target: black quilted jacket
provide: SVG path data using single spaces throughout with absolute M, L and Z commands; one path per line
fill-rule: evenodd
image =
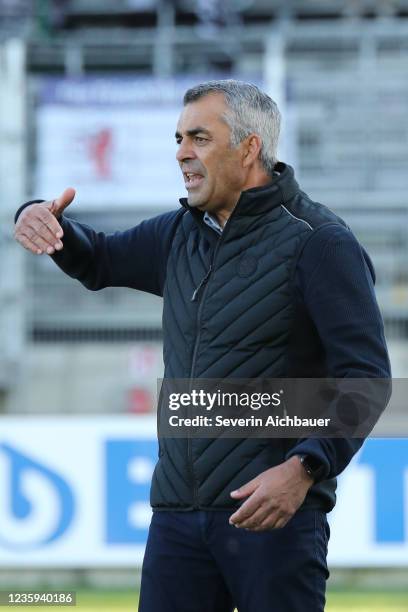
M 248 190 L 242 194 L 221 236 L 203 222 L 203 212 L 189 208 L 186 200 L 181 200 L 182 208 L 146 221 L 127 231 L 106 236 L 65 217 L 62 221 L 64 232 L 64 250 L 53 256 L 54 261 L 67 273 L 93 291 L 108 286 L 127 286 L 161 295 L 164 299 L 163 320 L 165 377 L 184 378 L 362 377 L 389 377 L 390 371 L 381 318 L 373 291 L 374 274 L 370 260 L 342 220 L 324 206 L 311 201 L 300 189 L 289 166 L 281 163 L 276 166 L 280 174 L 270 185 Z M 237 502 L 231 499 L 230 492 L 265 470 L 300 452 L 312 454 L 324 464 L 324 476 L 310 489 L 304 504 L 329 511 L 335 504 L 336 476 L 348 463 L 363 441 L 355 439 L 163 439 L 160 444 L 159 458 L 152 481 L 151 502 L 155 509 L 231 509 Z

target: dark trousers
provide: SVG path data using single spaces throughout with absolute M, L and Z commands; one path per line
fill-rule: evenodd
M 139 612 L 232 612 L 235 607 L 241 612 L 320 612 L 324 610 L 326 580 L 329 574 L 326 562 L 329 528 L 325 513 L 319 510 L 306 509 L 296 513 L 284 528 L 257 533 L 229 526 L 230 511 L 153 512 L 142 572 L 142 581 Z

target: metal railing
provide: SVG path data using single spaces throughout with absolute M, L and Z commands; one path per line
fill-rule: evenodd
M 297 154 L 296 169 L 300 184 L 311 197 L 329 206 L 344 216 L 372 257 L 377 271 L 377 291 L 389 333 L 393 336 L 407 336 L 408 304 L 407 294 L 408 244 L 408 127 L 407 121 L 408 89 L 406 70 L 408 59 L 408 25 L 402 20 L 384 20 L 369 24 L 351 21 L 346 24 L 322 23 L 281 25 L 282 30 L 289 97 L 296 119 L 294 128 Z M 37 259 L 29 262 L 30 293 L 29 334 L 36 339 L 53 337 L 53 330 L 63 329 L 66 338 L 70 329 L 84 333 L 88 330 L 107 330 L 110 339 L 117 329 L 118 339 L 124 337 L 123 330 L 156 330 L 160 328 L 161 300 L 126 290 L 107 290 L 95 295 L 76 285 L 59 271 L 43 264 Z M 150 32 L 141 32 L 136 39 L 129 31 L 123 30 L 112 34 L 103 49 L 96 33 L 76 34 L 76 43 L 82 39 L 83 70 L 117 65 L 124 69 L 142 62 L 148 71 L 155 71 L 155 43 Z M 215 39 L 210 47 L 194 28 L 177 28 L 170 36 L 169 47 L 174 56 L 171 65 L 189 68 L 198 56 L 208 69 L 215 58 L 225 55 L 225 42 L 238 33 L 226 30 L 224 41 Z M 230 66 L 238 71 L 243 60 L 249 56 L 261 65 L 267 37 L 272 35 L 269 27 L 249 27 L 239 33 L 240 52 Z M 69 43 L 63 38 L 47 44 L 31 43 L 31 69 L 62 61 Z M 118 229 L 112 216 L 105 226 L 109 230 Z M 123 217 L 121 222 L 131 227 L 135 220 L 129 217 L 128 224 Z

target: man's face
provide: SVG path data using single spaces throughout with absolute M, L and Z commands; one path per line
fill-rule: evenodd
M 177 159 L 183 174 L 186 188 L 188 192 L 188 201 L 189 205 L 203 210 L 214 211 L 233 207 L 238 199 L 242 186 L 245 182 L 245 172 L 242 165 L 242 146 L 232 148 L 230 144 L 230 128 L 221 116 L 227 109 L 223 94 L 211 93 L 185 106 L 180 116 L 177 127 L 176 138 L 178 144 Z

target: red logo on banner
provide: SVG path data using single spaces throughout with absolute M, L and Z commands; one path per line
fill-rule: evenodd
M 110 179 L 112 175 L 112 161 L 111 157 L 113 145 L 113 136 L 111 128 L 105 128 L 88 137 L 88 152 L 94 166 L 96 175 L 100 179 Z

